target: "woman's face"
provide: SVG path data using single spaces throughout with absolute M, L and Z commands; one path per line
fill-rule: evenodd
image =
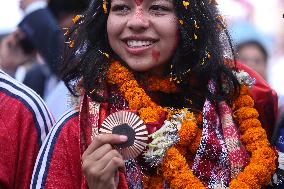
M 265 79 L 266 79 L 267 65 L 267 61 L 266 63 L 265 57 L 260 49 L 255 45 L 248 45 L 246 46 L 241 48 L 238 53 L 240 62 L 244 63 L 245 64 L 256 71 L 257 72 Z
M 173 4 L 171 0 L 112 0 L 111 7 L 107 23 L 107 29 L 109 42 L 111 47 L 118 56 L 127 63 L 130 68 L 136 71 L 141 71 L 162 72 L 164 67 L 169 61 L 175 52 L 179 39 L 179 32 L 177 26 L 178 20 L 174 12 Z

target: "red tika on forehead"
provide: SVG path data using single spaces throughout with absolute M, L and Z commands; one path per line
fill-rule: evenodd
M 143 3 L 143 0 L 135 0 L 136 5 L 139 6 Z

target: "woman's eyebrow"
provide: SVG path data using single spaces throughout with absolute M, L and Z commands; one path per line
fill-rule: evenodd
M 171 3 L 173 3 L 173 0 L 153 0 L 153 2 L 160 1 L 165 1 Z
M 111 2 L 122 2 L 123 3 L 131 1 L 129 0 L 111 0 Z

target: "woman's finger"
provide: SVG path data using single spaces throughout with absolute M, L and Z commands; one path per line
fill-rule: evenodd
M 109 152 L 114 149 L 113 148 L 110 144 L 105 144 L 101 146 L 94 151 L 92 152 L 94 153 L 89 154 L 89 158 L 93 160 L 94 161 L 100 160 L 104 156 Z
M 101 172 L 101 170 L 103 171 L 108 164 L 112 161 L 113 158 L 117 158 L 122 160 L 124 162 L 122 157 L 118 151 L 113 149 L 113 150 L 110 151 L 106 154 L 99 160 L 95 163 L 98 165 L 96 166 Z M 117 168 L 120 168 L 118 167 L 116 168 L 114 168 L 113 171 L 116 171 Z M 123 166 L 124 168 L 124 164 L 123 162 Z
M 105 135 L 100 135 L 96 137 L 95 138 L 91 144 L 89 146 L 84 153 L 82 157 L 84 159 L 86 155 L 87 156 L 93 153 L 96 149 L 105 144 L 119 144 L 127 141 L 127 136 L 122 135 L 110 134 L 103 134 Z
M 109 163 L 107 165 L 101 172 L 103 175 L 103 179 L 114 179 L 117 173 L 118 169 L 124 169 L 125 166 L 124 161 L 122 158 L 114 157 L 109 161 Z

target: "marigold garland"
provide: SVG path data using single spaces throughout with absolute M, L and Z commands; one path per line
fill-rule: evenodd
M 241 182 L 247 183 L 252 189 L 259 189 L 262 187 L 259 184 L 258 180 L 254 175 L 250 175 L 248 176 L 247 174 L 243 173 L 239 173 L 238 178 Z
M 241 86 L 240 91 L 240 96 L 244 95 L 248 95 L 249 93 L 249 87 L 247 86 Z
M 193 188 L 205 188 L 201 182 L 194 175 L 190 170 L 189 172 L 189 167 L 186 161 L 186 160 L 179 152 L 175 147 L 173 147 L 168 150 L 166 157 L 164 158 L 164 162 L 162 166 L 163 173 L 163 177 L 170 183 L 170 187 L 174 189 L 181 188 L 186 188 L 190 185 Z
M 232 107 L 238 107 L 241 109 L 235 109 L 235 120 L 240 126 L 240 130 L 242 135 L 241 139 L 245 145 L 247 151 L 252 154 L 250 164 L 244 168 L 243 174 L 239 174 L 236 179 L 232 180 L 230 183 L 230 188 L 258 188 L 269 183 L 272 175 L 275 171 L 276 167 L 275 162 L 276 156 L 274 152 L 270 147 L 265 131 L 261 126 L 261 124 L 257 118 L 259 116 L 257 111 L 251 107 L 245 107 L 245 105 L 251 104 L 247 102 L 241 103 L 243 107 L 237 104 Z M 248 87 L 242 86 L 241 89 L 241 94 L 235 103 L 239 103 L 238 99 L 244 99 L 247 98 L 242 96 L 248 95 Z M 256 184 L 255 179 L 258 179 Z
M 175 84 L 173 83 L 169 77 L 165 78 L 160 78 L 152 76 L 147 79 L 147 89 L 151 91 L 160 91 L 166 93 L 172 93 L 177 92 L 177 88 Z
M 254 102 L 248 93 L 248 87 L 242 85 L 240 92 L 240 97 L 237 98 L 233 106 L 234 114 L 234 120 L 240 125 L 241 139 L 245 145 L 247 151 L 251 153 L 251 162 L 245 167 L 244 171 L 231 181 L 229 185 L 231 189 L 243 188 L 242 189 L 258 188 L 269 183 L 270 179 L 276 168 L 275 161 L 276 157 L 274 152 L 270 147 L 265 131 L 261 126 L 261 122 L 257 119 L 259 115 L 256 109 L 253 108 Z M 162 177 L 156 176 L 148 178 L 143 185 L 147 188 L 147 187 L 155 185 L 148 185 L 151 183 L 159 183 L 159 189 L 161 185 L 161 178 L 162 178 L 169 183 L 172 189 L 187 188 L 200 189 L 205 188 L 199 179 L 193 174 L 185 157 L 187 147 L 192 153 L 196 153 L 201 139 L 202 130 L 197 127 L 197 119 L 185 119 L 179 132 L 180 140 L 177 144 L 168 150 L 161 167 L 162 171 Z M 119 89 L 125 97 L 129 104 L 130 110 L 137 110 L 143 121 L 147 123 L 148 122 L 157 121 L 164 109 L 153 102 L 143 89 L 142 89 L 134 78 L 133 74 L 129 72 L 126 68 L 120 65 L 119 62 L 112 63 L 108 72 L 108 82 L 118 85 Z M 154 85 L 153 90 L 158 88 Z
M 185 146 L 177 145 L 176 146 L 177 151 L 178 150 L 181 155 L 185 157 L 187 154 L 187 148 Z
M 202 129 L 198 129 L 196 137 L 194 138 L 191 144 L 191 145 L 188 146 L 188 149 L 191 153 L 196 154 L 197 151 L 199 147 L 201 140 L 202 133 Z
M 267 137 L 266 133 L 264 129 L 259 127 L 254 127 L 256 128 L 250 128 L 245 131 L 241 138 L 242 141 L 246 144 L 250 144 L 255 142 L 259 140 L 263 140 L 263 139 L 267 138 Z
M 184 121 L 182 124 L 182 126 L 179 132 L 179 134 L 180 140 L 178 144 L 184 146 L 188 145 L 192 140 L 196 137 L 198 128 L 196 124 L 192 121 Z
M 251 163 L 251 166 L 246 167 L 244 171 L 249 176 L 247 177 L 254 175 L 256 175 L 256 177 L 258 181 L 260 184 L 261 185 L 265 185 L 270 182 L 271 177 L 267 172 L 266 166 L 262 165 L 259 163 Z M 249 183 L 250 182 L 249 180 L 245 183 Z
M 259 148 L 263 147 L 264 146 L 269 146 L 269 141 L 266 139 L 261 139 L 254 142 L 255 143 L 250 143 L 246 145 L 246 150 L 251 153 L 252 152 L 258 149 Z
M 261 127 L 261 123 L 258 119 L 252 118 L 251 119 L 247 119 L 242 122 L 239 127 L 239 128 L 242 134 L 243 133 L 247 130 L 247 129 L 255 127 Z
M 164 111 L 162 107 L 154 103 L 146 93 L 139 85 L 137 81 L 135 79 L 133 74 L 128 71 L 125 67 L 121 66 L 119 62 L 113 62 L 110 67 L 107 74 L 108 80 L 108 82 L 113 83 L 118 85 L 119 87 L 120 92 L 122 93 L 129 104 L 130 109 L 138 112 L 142 120 L 146 123 L 158 121 L 163 111 Z
M 251 189 L 251 187 L 247 184 L 246 183 L 239 180 L 234 179 L 234 181 L 233 179 L 230 183 L 230 188 L 243 189 Z
M 143 175 L 143 184 L 142 182 L 143 186 L 143 189 L 162 189 L 163 187 L 163 178 L 159 175 L 157 173 L 157 175 L 149 177 L 150 176 L 147 176 Z
M 254 118 L 258 118 L 259 115 L 256 109 L 255 108 L 247 107 L 241 107 L 241 108 L 236 111 L 235 111 L 234 115 L 235 121 L 239 124 L 241 124 L 241 122 L 247 119 Z
M 253 108 L 254 106 L 254 100 L 248 95 L 242 95 L 240 96 L 235 100 L 234 105 L 235 107 L 232 108 L 237 109 L 241 107 L 249 107 Z

